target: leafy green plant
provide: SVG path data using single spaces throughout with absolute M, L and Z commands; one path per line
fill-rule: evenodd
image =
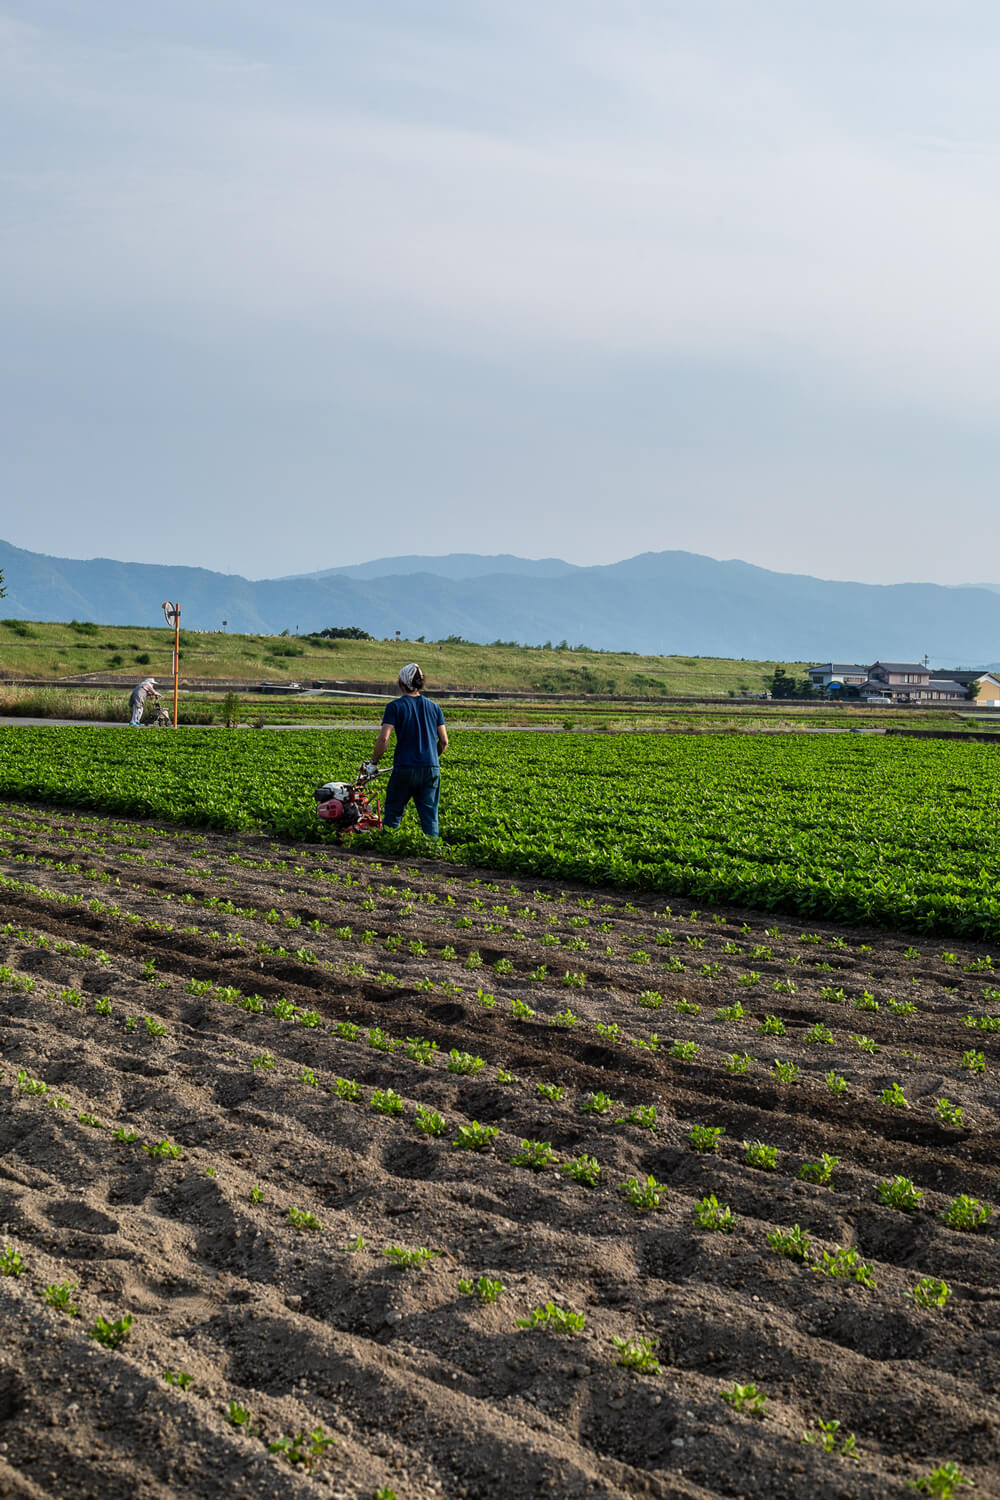
M 993 1215 L 992 1207 L 975 1198 L 965 1194 L 959 1194 L 945 1210 L 938 1215 L 939 1219 L 950 1228 L 963 1231 L 974 1232 L 989 1223 Z
M 839 1420 L 824 1420 L 820 1418 L 817 1422 L 817 1430 L 808 1430 L 804 1433 L 801 1441 L 805 1444 L 818 1444 L 826 1453 L 834 1453 L 841 1457 L 856 1457 L 856 1439 L 853 1433 L 841 1436 Z
M 912 1290 L 903 1294 L 912 1299 L 917 1306 L 923 1309 L 928 1309 L 945 1306 L 950 1296 L 950 1289 L 947 1283 L 941 1280 L 930 1277 L 921 1277 Z
M 833 1033 L 820 1022 L 816 1022 L 803 1036 L 803 1042 L 814 1044 L 832 1044 L 834 1040 Z
M 701 1009 L 701 1005 L 682 999 L 675 1002 L 675 1010 L 680 1014 L 696 1016 L 700 1014 Z
M 552 1102 L 558 1102 L 562 1099 L 564 1090 L 563 1086 L 553 1083 L 538 1082 L 537 1087 L 537 1091 L 540 1096 Z
M 339 1077 L 332 1086 L 330 1091 L 338 1097 L 355 1103 L 361 1099 L 361 1086 L 354 1080 Z
M 511 1014 L 515 1019 L 524 1020 L 530 1020 L 535 1017 L 536 1011 L 528 1004 L 515 997 L 511 1002 Z
M 72 1297 L 78 1287 L 77 1283 L 67 1280 L 60 1283 L 46 1285 L 43 1290 L 43 1298 L 46 1304 L 55 1308 L 70 1317 L 78 1316 L 79 1309 Z
M 969 1049 L 962 1054 L 959 1065 L 966 1070 L 981 1075 L 985 1070 L 985 1057 L 983 1053 L 974 1049 Z
M 384 1247 L 382 1254 L 387 1258 L 398 1268 L 405 1270 L 423 1266 L 431 1260 L 440 1256 L 442 1252 L 438 1251 L 432 1251 L 423 1245 L 411 1250 L 395 1245 Z
M 486 1126 L 474 1120 L 471 1124 L 460 1126 L 457 1135 L 452 1144 L 460 1149 L 471 1150 L 477 1152 L 484 1151 L 498 1134 L 498 1128 L 494 1126 Z
M 311 1211 L 303 1210 L 291 1205 L 287 1212 L 288 1221 L 295 1227 L 305 1231 L 318 1232 L 322 1230 L 322 1225 L 319 1219 Z
M 777 1230 L 767 1236 L 768 1242 L 777 1253 L 787 1258 L 805 1262 L 809 1262 L 811 1241 L 808 1234 L 796 1224 L 788 1231 Z
M 187 1389 L 193 1382 L 193 1377 L 190 1373 L 183 1371 L 174 1371 L 170 1369 L 163 1370 L 163 1379 L 168 1384 L 183 1389 Z
M 669 1056 L 684 1061 L 690 1061 L 694 1059 L 699 1050 L 698 1044 L 692 1040 L 675 1040 L 669 1050 Z
M 336 1443 L 336 1437 L 324 1435 L 322 1427 L 318 1426 L 310 1432 L 302 1432 L 292 1437 L 283 1437 L 268 1444 L 268 1452 L 273 1453 L 285 1459 L 289 1464 L 310 1470 L 324 1455 L 327 1448 Z
M 874 1038 L 861 1034 L 849 1033 L 849 1039 L 854 1042 L 858 1049 L 869 1054 L 875 1054 L 881 1050 L 876 1043 Z
M 726 1057 L 724 1064 L 727 1071 L 732 1074 L 745 1074 L 754 1060 L 751 1055 L 746 1053 L 739 1055 L 733 1053 Z
M 247 1197 L 252 1204 L 258 1204 L 265 1201 L 265 1195 L 263 1190 L 258 1186 L 252 1186 Z
M 773 1171 L 777 1169 L 777 1161 L 778 1155 L 777 1148 L 755 1140 L 743 1142 L 744 1159 L 745 1164 L 760 1170 Z
M 924 1194 L 910 1179 L 904 1176 L 896 1176 L 890 1179 L 879 1181 L 876 1185 L 876 1191 L 883 1204 L 904 1212 L 911 1212 L 920 1207 L 923 1202 Z
M 375 1111 L 388 1116 L 397 1116 L 402 1114 L 404 1106 L 402 1097 L 390 1088 L 374 1090 L 370 1100 L 370 1105 Z
M 560 1165 L 560 1171 L 575 1181 L 587 1186 L 596 1186 L 600 1171 L 600 1167 L 596 1158 L 584 1153 Z
M 573 1333 L 582 1331 L 586 1323 L 585 1315 L 564 1309 L 551 1302 L 547 1302 L 543 1306 L 533 1309 L 526 1320 L 517 1320 L 516 1327 L 524 1329 L 542 1328 L 547 1331 L 557 1333 Z
M 914 1002 L 910 1001 L 901 1001 L 891 997 L 888 1001 L 889 1009 L 896 1015 L 907 1018 L 917 1013 L 917 1008 Z
M 950 1462 L 936 1467 L 926 1475 L 917 1480 L 909 1482 L 911 1487 L 944 1500 L 953 1495 L 959 1485 L 971 1485 L 972 1481 L 965 1477 L 954 1462 Z
M 718 1151 L 720 1141 L 725 1132 L 725 1128 L 694 1124 L 687 1137 L 696 1152 L 710 1154 Z
M 787 1032 L 784 1024 L 780 1017 L 773 1015 L 765 1015 L 764 1020 L 757 1026 L 757 1031 L 766 1035 L 773 1035 L 784 1036 Z
M 657 1128 L 657 1107 L 653 1105 L 646 1106 L 642 1105 L 635 1105 L 627 1115 L 616 1119 L 615 1124 L 630 1123 L 655 1133 Z
M 127 1313 L 113 1321 L 108 1321 L 101 1315 L 97 1315 L 93 1327 L 87 1330 L 88 1337 L 104 1347 L 114 1350 L 129 1337 L 133 1322 L 133 1314 Z
M 475 1055 L 452 1048 L 449 1053 L 447 1065 L 448 1071 L 465 1076 L 477 1074 L 485 1068 L 485 1060 Z
M 238 1429 L 245 1427 L 249 1429 L 252 1417 L 251 1409 L 243 1405 L 236 1399 L 229 1399 L 224 1414 L 226 1421 Z
M 659 1009 L 663 1003 L 663 996 L 658 992 L 652 990 L 648 990 L 640 993 L 637 999 L 637 1003 L 640 1007 L 650 1009 Z
M 772 1070 L 772 1075 L 781 1082 L 793 1083 L 798 1081 L 800 1071 L 797 1065 L 790 1062 L 774 1059 L 774 1066 Z
M 25 1267 L 22 1255 L 9 1244 L 0 1256 L 0 1275 L 15 1277 L 22 1275 Z
M 834 1252 L 822 1251 L 820 1261 L 815 1264 L 814 1269 L 833 1278 L 852 1280 L 869 1289 L 875 1289 L 876 1285 L 871 1265 L 861 1261 L 856 1248 L 840 1247 Z
M 659 1373 L 661 1367 L 654 1354 L 659 1339 L 653 1338 L 649 1339 L 637 1336 L 628 1338 L 613 1334 L 612 1341 L 616 1350 L 615 1365 L 638 1373 L 654 1375 Z
M 935 1114 L 943 1123 L 959 1127 L 963 1125 L 963 1111 L 961 1106 L 953 1103 L 946 1097 L 942 1096 L 935 1100 Z
M 558 1158 L 550 1143 L 528 1139 L 522 1139 L 520 1150 L 510 1157 L 511 1164 L 528 1167 L 530 1170 L 539 1171 L 556 1162 Z
M 251 1058 L 251 1068 L 253 1072 L 261 1070 L 272 1070 L 276 1065 L 276 1059 L 268 1050 Z
M 879 1009 L 879 1003 L 875 997 L 871 992 L 864 990 L 860 996 L 856 997 L 853 1003 L 856 1009 L 866 1012 L 877 1012 Z
M 440 1137 L 447 1130 L 447 1120 L 438 1111 L 421 1104 L 417 1104 L 414 1125 L 419 1133 L 432 1137 Z
M 476 1281 L 466 1278 L 460 1279 L 458 1286 L 459 1294 L 467 1296 L 475 1296 L 483 1304 L 494 1304 L 498 1302 L 504 1290 L 503 1283 L 498 1279 L 493 1279 L 482 1274 Z
M 716 1009 L 714 1016 L 714 1020 L 719 1021 L 734 1021 L 742 1019 L 745 1014 L 744 1008 L 738 1000 L 729 1005 Z
M 725 1233 L 733 1233 L 738 1221 L 728 1205 L 721 1205 L 713 1193 L 702 1198 L 693 1211 L 693 1218 L 696 1225 L 703 1229 Z
M 180 1159 L 183 1153 L 180 1145 L 172 1142 L 168 1138 L 164 1138 L 152 1145 L 144 1144 L 142 1150 L 154 1159 Z
M 735 1411 L 753 1416 L 763 1416 L 766 1402 L 766 1394 L 757 1390 L 755 1383 L 739 1384 L 735 1382 L 731 1388 L 720 1393 L 723 1400 L 727 1402 Z
M 747 987 L 754 987 L 760 983 L 762 977 L 760 973 L 756 971 L 750 970 L 737 976 L 736 982 L 738 986 Z
M 823 1152 L 820 1161 L 804 1162 L 797 1175 L 800 1180 L 823 1186 L 828 1186 L 831 1180 L 834 1169 L 839 1165 L 840 1158 Z
M 664 1200 L 668 1191 L 666 1185 L 656 1181 L 654 1176 L 650 1173 L 643 1182 L 633 1175 L 621 1184 L 621 1190 L 628 1202 L 641 1211 L 661 1211 L 665 1206 Z
M 849 1084 L 845 1078 L 831 1069 L 825 1076 L 824 1081 L 827 1087 L 830 1092 L 839 1095 L 848 1092 L 849 1088 Z
M 902 1085 L 896 1080 L 880 1092 L 878 1096 L 881 1102 L 892 1108 L 905 1109 L 909 1107 Z

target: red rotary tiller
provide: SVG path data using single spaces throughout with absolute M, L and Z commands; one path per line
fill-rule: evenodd
M 317 804 L 316 811 L 319 818 L 329 823 L 336 834 L 338 843 L 347 835 L 360 832 L 379 832 L 383 826 L 379 799 L 375 796 L 375 809 L 371 808 L 366 789 L 380 773 L 379 768 L 366 761 L 351 783 L 328 782 L 314 792 Z

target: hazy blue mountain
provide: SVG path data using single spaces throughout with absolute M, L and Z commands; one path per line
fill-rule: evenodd
M 508 554 L 487 556 L 457 553 L 440 556 L 407 556 L 387 558 L 303 575 L 290 575 L 294 579 L 305 578 L 322 580 L 337 576 L 370 579 L 425 573 L 454 580 L 478 578 L 492 574 L 543 577 L 559 577 L 579 570 L 576 565 L 557 559 L 528 560 Z
M 358 625 L 376 636 L 439 639 L 454 633 L 472 641 L 513 640 L 535 645 L 547 641 L 640 652 L 824 661 L 920 660 L 928 652 L 933 662 L 974 665 L 993 659 L 1000 636 L 1000 594 L 983 587 L 956 588 L 928 584 L 872 585 L 826 581 L 678 551 L 645 554 L 594 568 L 507 558 L 386 559 L 363 567 L 398 571 L 363 577 L 357 568 L 296 578 L 253 581 L 202 569 L 100 560 L 69 560 L 30 553 L 0 542 L 0 567 L 5 570 L 8 596 L 0 606 L 5 616 L 44 620 L 90 619 L 109 624 L 160 624 L 162 600 L 180 600 L 184 629 L 218 629 L 226 619 L 230 631 L 303 633 L 334 625 Z M 399 571 L 420 562 L 424 571 Z M 456 577 L 439 572 L 449 565 Z

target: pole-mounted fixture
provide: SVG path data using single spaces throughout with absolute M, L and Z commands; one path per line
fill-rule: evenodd
M 179 631 L 180 609 L 179 603 L 163 602 L 162 608 L 168 626 L 173 626 L 175 633 L 173 660 L 173 676 L 174 680 L 173 699 L 173 727 L 178 727 L 178 694 L 179 672 Z

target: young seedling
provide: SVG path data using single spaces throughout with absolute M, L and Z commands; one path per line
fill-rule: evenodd
M 943 1123 L 961 1128 L 963 1122 L 963 1111 L 961 1106 L 953 1103 L 946 1097 L 942 1096 L 935 1101 L 935 1113 L 938 1119 Z
M 183 1153 L 181 1145 L 171 1142 L 168 1138 L 164 1138 L 152 1145 L 144 1144 L 142 1150 L 154 1159 L 180 1159 Z
M 921 1206 L 925 1194 L 911 1180 L 904 1176 L 897 1176 L 887 1180 L 879 1181 L 876 1185 L 876 1191 L 883 1204 L 904 1212 L 912 1212 Z
M 891 1108 L 904 1109 L 909 1107 L 901 1084 L 897 1080 L 878 1093 L 880 1101 Z
M 736 1001 L 728 1006 L 719 1008 L 715 1011 L 714 1020 L 722 1022 L 735 1021 L 742 1019 L 745 1014 L 744 1008 L 740 1002 Z
M 492 1279 L 482 1274 L 475 1282 L 470 1278 L 464 1278 L 459 1281 L 458 1288 L 460 1294 L 466 1296 L 475 1296 L 484 1306 L 498 1302 L 504 1290 L 502 1282 L 498 1279 Z
M 620 1103 L 604 1092 L 598 1092 L 587 1096 L 581 1106 L 581 1110 L 588 1113 L 603 1114 L 614 1108 L 620 1107 Z
M 778 1155 L 777 1148 L 758 1141 L 743 1141 L 744 1155 L 743 1159 L 745 1164 L 760 1170 L 773 1171 L 777 1169 L 777 1161 Z
M 772 992 L 777 994 L 794 995 L 797 991 L 797 987 L 792 979 L 776 979 L 772 986 Z
M 828 1186 L 831 1180 L 834 1168 L 839 1164 L 840 1158 L 829 1154 L 824 1153 L 819 1161 L 803 1163 L 797 1175 L 800 1180 L 823 1186 Z
M 138 1138 L 138 1133 L 130 1128 L 122 1127 L 117 1127 L 112 1133 L 112 1139 L 116 1142 L 122 1144 L 133 1144 Z
M 963 1053 L 960 1062 L 961 1067 L 966 1070 L 981 1075 L 985 1070 L 985 1057 L 983 1053 L 974 1049 L 969 1049 Z
M 516 1327 L 524 1329 L 543 1328 L 548 1331 L 558 1333 L 571 1333 L 583 1331 L 586 1322 L 585 1315 L 564 1309 L 548 1301 L 543 1306 L 533 1309 L 526 1320 L 517 1320 Z
M 251 1059 L 251 1068 L 253 1072 L 271 1070 L 276 1066 L 276 1059 L 268 1050 Z
M 768 1235 L 768 1242 L 777 1253 L 787 1258 L 804 1262 L 810 1261 L 811 1237 L 796 1224 L 788 1231 L 777 1230 Z
M 914 1002 L 910 1001 L 901 1001 L 891 997 L 888 1001 L 889 1009 L 896 1015 L 906 1018 L 913 1016 L 917 1012 L 917 1008 Z
M 360 1028 L 357 1024 L 346 1021 L 342 1021 L 335 1024 L 333 1028 L 333 1034 L 345 1040 L 352 1041 L 357 1040 L 360 1032 Z M 289 1015 L 288 1019 L 293 1018 Z
M 298 1081 L 308 1086 L 314 1087 L 318 1087 L 318 1079 L 316 1074 L 312 1068 L 307 1065 L 301 1069 Z
M 752 1383 L 741 1385 L 734 1382 L 731 1389 L 720 1392 L 722 1399 L 728 1403 L 735 1411 L 753 1416 L 763 1416 L 767 1396 L 762 1392 L 758 1392 L 756 1385 Z
M 724 1065 L 727 1071 L 732 1074 L 745 1074 L 754 1060 L 752 1056 L 746 1053 L 740 1055 L 734 1054 L 727 1055 Z
M 855 1248 L 840 1247 L 834 1253 L 823 1251 L 820 1262 L 816 1263 L 813 1268 L 830 1277 L 851 1280 L 869 1289 L 875 1289 L 876 1285 L 870 1264 L 861 1261 Z
M 248 1195 L 248 1200 L 253 1204 L 258 1204 L 265 1201 L 265 1195 L 263 1190 L 258 1186 L 252 1186 Z
M 875 997 L 871 992 L 864 990 L 860 996 L 856 997 L 853 1003 L 855 1008 L 864 1012 L 877 1012 L 879 1009 L 879 1003 Z
M 481 1072 L 485 1067 L 485 1060 L 467 1052 L 463 1052 L 453 1048 L 450 1052 L 447 1064 L 448 1071 L 465 1076 L 470 1076 Z
M 829 1091 L 837 1095 L 841 1095 L 849 1091 L 849 1085 L 846 1079 L 841 1075 L 832 1070 L 825 1075 L 824 1081 Z
M 972 1485 L 972 1481 L 965 1477 L 953 1461 L 935 1468 L 926 1475 L 915 1481 L 910 1481 L 911 1487 L 930 1495 L 946 1500 L 953 1495 L 959 1485 Z
M 739 1221 L 727 1205 L 720 1205 L 714 1195 L 707 1195 L 696 1206 L 693 1212 L 693 1218 L 696 1225 L 703 1229 L 725 1233 L 732 1233 Z
M 834 1040 L 833 1033 L 820 1022 L 816 1022 L 803 1036 L 803 1041 L 812 1044 L 832 1044 Z
M 408 1250 L 400 1246 L 393 1245 L 384 1248 L 382 1253 L 387 1258 L 398 1268 L 405 1270 L 423 1266 L 431 1260 L 440 1256 L 442 1252 L 433 1251 L 422 1245 L 412 1250 Z
M 510 1158 L 512 1164 L 526 1167 L 534 1171 L 539 1171 L 559 1160 L 550 1143 L 528 1139 L 524 1139 L 521 1143 L 521 1149 Z
M 835 987 L 831 985 L 826 985 L 820 988 L 820 998 L 828 1002 L 835 1003 L 845 1003 L 846 997 L 843 988 Z
M 617 1352 L 613 1363 L 617 1366 L 640 1373 L 652 1375 L 659 1373 L 661 1367 L 654 1352 L 659 1339 L 654 1338 L 648 1339 L 641 1337 L 626 1338 L 613 1334 L 612 1340 Z
M 839 1435 L 840 1423 L 837 1419 L 827 1421 L 817 1419 L 817 1430 L 806 1430 L 801 1440 L 805 1444 L 819 1444 L 826 1453 L 834 1453 L 841 1457 L 856 1457 L 856 1439 L 854 1434 Z
M 669 1056 L 686 1062 L 694 1059 L 699 1050 L 698 1044 L 692 1040 L 675 1040 L 669 1050 Z
M 765 1015 L 764 1020 L 757 1026 L 757 1031 L 766 1035 L 775 1035 L 784 1036 L 786 1033 L 786 1029 L 781 1018 L 775 1015 Z
M 374 1090 L 370 1101 L 371 1108 L 378 1112 L 388 1116 L 397 1116 L 403 1113 L 403 1102 L 402 1097 L 390 1088 Z
M 356 1103 L 361 1097 L 361 1087 L 356 1081 L 344 1078 L 338 1078 L 330 1090 L 338 1097 Z
M 128 1313 L 113 1321 L 108 1321 L 102 1315 L 97 1315 L 94 1326 L 86 1331 L 89 1338 L 109 1349 L 116 1349 L 129 1336 L 133 1321 L 133 1315 Z
M 680 1014 L 696 1016 L 700 1014 L 701 1005 L 682 999 L 675 1002 L 675 1010 Z
M 554 1083 L 537 1083 L 537 1091 L 540 1096 L 552 1102 L 558 1102 L 563 1098 L 564 1087 Z
M 183 1389 L 187 1389 L 193 1382 L 193 1377 L 190 1373 L 182 1371 L 174 1371 L 170 1369 L 163 1370 L 163 1379 L 168 1384 Z
M 77 1290 L 78 1284 L 67 1280 L 61 1283 L 46 1285 L 43 1291 L 43 1297 L 46 1304 L 55 1308 L 70 1317 L 78 1316 L 78 1308 L 73 1298 L 73 1293 Z
M 655 1133 L 657 1128 L 657 1107 L 653 1105 L 646 1106 L 637 1105 L 625 1116 L 616 1119 L 615 1124 L 630 1123 Z
M 496 1126 L 485 1126 L 476 1120 L 469 1125 L 459 1126 L 458 1134 L 452 1143 L 456 1148 L 480 1152 L 484 1151 L 499 1132 Z
M 849 1039 L 854 1042 L 858 1049 L 866 1053 L 871 1054 L 877 1053 L 881 1050 L 876 1043 L 874 1038 L 861 1034 L 849 1033 Z
M 309 1471 L 324 1454 L 327 1448 L 336 1443 L 336 1437 L 324 1435 L 322 1427 L 318 1426 L 309 1433 L 302 1432 L 293 1437 L 284 1437 L 268 1444 L 268 1452 L 277 1454 L 285 1459 L 289 1464 L 301 1466 Z
M 637 1002 L 640 1007 L 655 1010 L 660 1008 L 664 1002 L 661 993 L 651 990 L 641 992 L 638 997 Z
M 415 1128 L 422 1134 L 433 1137 L 440 1137 L 447 1128 L 447 1121 L 439 1112 L 424 1105 L 417 1104 L 414 1122 Z
M 716 1153 L 719 1147 L 719 1143 L 725 1132 L 725 1127 L 713 1127 L 697 1124 L 692 1127 L 687 1137 L 696 1152 L 707 1154 Z
M 596 1186 L 600 1171 L 600 1167 L 596 1158 L 585 1153 L 561 1165 L 560 1171 L 577 1182 L 587 1186 Z
M 580 1023 L 582 1018 L 567 1007 L 563 1010 L 558 1012 L 553 1015 L 550 1021 L 550 1026 L 568 1029 Z
M 800 1071 L 797 1065 L 790 1062 L 774 1059 L 774 1066 L 772 1070 L 772 1076 L 778 1080 L 787 1083 L 794 1083 L 798 1081 Z
M 238 1429 L 245 1427 L 249 1429 L 252 1414 L 250 1408 L 243 1405 L 235 1399 L 231 1399 L 228 1403 L 224 1413 L 225 1419 L 234 1427 Z
M 322 1230 L 322 1225 L 318 1218 L 310 1211 L 302 1210 L 293 1206 L 288 1209 L 287 1216 L 290 1223 L 299 1230 L 318 1232 Z
M 912 1291 L 908 1291 L 904 1295 L 912 1299 L 917 1307 L 928 1309 L 945 1306 L 950 1295 L 950 1288 L 945 1281 L 929 1277 L 923 1277 L 917 1282 Z
M 621 1183 L 621 1190 L 629 1203 L 641 1211 L 660 1211 L 666 1206 L 662 1199 L 666 1197 L 668 1190 L 665 1184 L 658 1183 L 651 1173 L 643 1182 L 634 1176 Z
M 985 1226 L 992 1217 L 993 1211 L 990 1206 L 966 1194 L 960 1194 L 953 1201 L 939 1216 L 940 1220 L 952 1229 L 973 1232 Z

